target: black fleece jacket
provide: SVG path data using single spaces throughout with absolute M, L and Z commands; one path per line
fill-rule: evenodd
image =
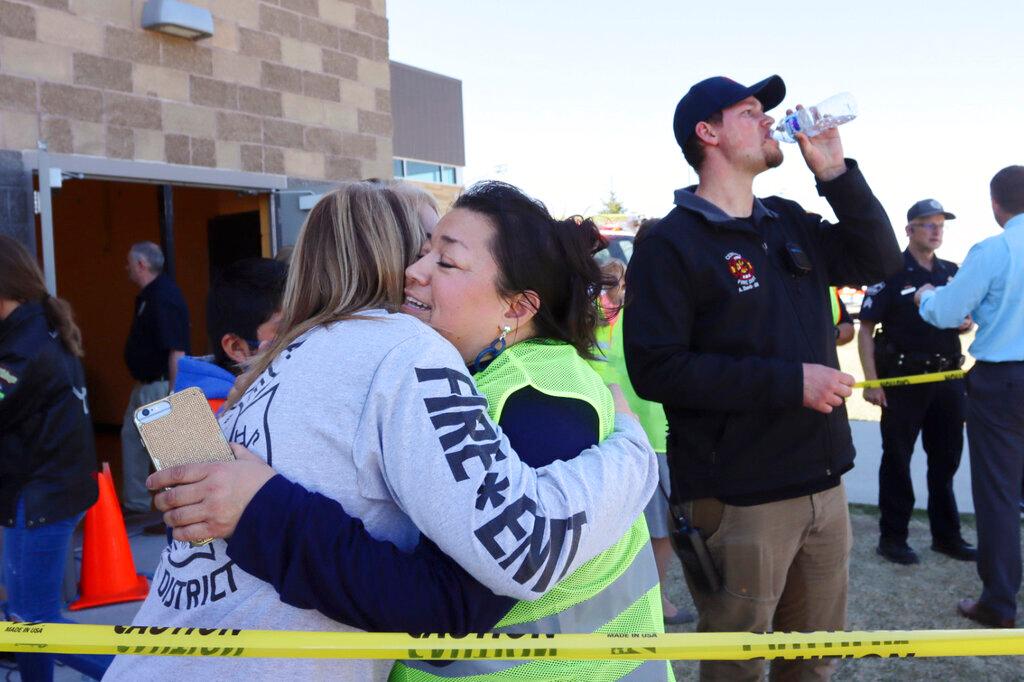
M 669 424 L 668 449 L 674 498 L 681 501 L 706 497 L 762 503 L 823 490 L 853 466 L 854 450 L 844 405 L 827 415 L 803 407 L 803 362 L 838 367 L 828 290 L 829 285 L 861 285 L 885 279 L 903 266 L 891 223 L 853 160 L 847 160 L 847 171 L 834 180 L 818 183 L 819 194 L 826 198 L 840 221 L 834 225 L 781 197 L 756 198 L 750 219 L 735 219 L 687 189 L 676 191 L 676 207 L 636 246 L 628 271 L 624 342 L 629 378 L 640 397 L 664 404 Z M 801 248 L 811 265 L 810 272 L 799 274 L 789 253 Z
M 88 412 L 84 371 L 78 359 L 69 352 L 49 327 L 41 302 L 29 302 L 21 305 L 0 323 L 0 526 L 15 526 L 17 501 L 22 497 L 25 507 L 26 527 L 33 528 L 67 518 L 88 508 L 97 500 L 97 485 L 91 474 L 97 470 L 92 426 Z

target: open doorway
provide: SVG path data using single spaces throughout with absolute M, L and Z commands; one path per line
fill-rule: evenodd
M 208 222 L 209 281 L 214 282 L 222 269 L 242 258 L 257 257 L 263 255 L 260 228 L 259 211 L 216 216 Z
M 70 302 L 82 332 L 91 412 L 97 428 L 97 452 L 101 460 L 110 461 L 117 477 L 120 472 L 120 442 L 117 436 L 133 382 L 123 361 L 123 346 L 129 330 L 137 288 L 128 279 L 125 267 L 128 250 L 133 243 L 146 240 L 161 244 L 159 185 L 94 179 L 68 179 L 52 195 L 57 294 Z M 211 272 L 239 257 L 270 255 L 269 195 L 234 190 L 176 186 L 172 188 L 175 253 L 174 271 L 190 312 L 192 353 L 201 355 L 207 351 L 205 311 Z

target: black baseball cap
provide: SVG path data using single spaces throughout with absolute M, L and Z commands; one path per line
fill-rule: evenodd
M 908 223 L 920 217 L 934 215 L 943 215 L 945 219 L 950 220 L 955 219 L 955 215 L 944 210 L 943 206 L 937 200 L 931 199 L 924 199 L 913 204 L 907 213 L 907 219 Z
M 773 75 L 748 87 L 744 86 L 729 78 L 722 76 L 711 77 L 693 85 L 677 104 L 673 123 L 674 133 L 678 144 L 683 147 L 693 134 L 697 124 L 717 112 L 752 96 L 760 100 L 765 112 L 779 105 L 785 97 L 786 91 L 784 82 L 779 75 Z

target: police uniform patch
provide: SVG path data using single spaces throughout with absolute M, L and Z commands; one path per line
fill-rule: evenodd
M 729 252 L 724 256 L 730 273 L 737 281 L 738 289 L 740 293 L 759 287 L 753 266 L 750 261 L 746 259 L 739 254 L 734 252 Z

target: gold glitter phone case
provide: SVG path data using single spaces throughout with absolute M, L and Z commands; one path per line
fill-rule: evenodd
M 234 460 L 233 455 L 210 407 L 202 391 L 194 386 L 138 408 L 134 414 L 134 420 L 146 448 L 157 470 L 181 464 Z
M 181 464 L 234 460 L 234 456 L 202 391 L 194 386 L 138 408 L 134 414 L 134 420 L 144 444 L 157 470 Z M 208 544 L 212 538 L 189 543 L 194 547 Z

